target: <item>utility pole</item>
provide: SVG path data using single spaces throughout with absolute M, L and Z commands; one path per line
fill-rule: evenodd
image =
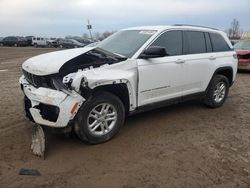
M 93 40 L 92 33 L 91 32 L 92 26 L 89 21 L 88 19 L 87 30 L 89 30 L 89 32 L 91 40 Z

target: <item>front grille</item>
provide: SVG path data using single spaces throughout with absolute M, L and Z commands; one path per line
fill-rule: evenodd
M 27 81 L 32 85 L 37 88 L 42 87 L 54 89 L 54 87 L 51 79 L 50 76 L 38 76 L 30 73 L 24 70 L 23 69 L 23 73 Z

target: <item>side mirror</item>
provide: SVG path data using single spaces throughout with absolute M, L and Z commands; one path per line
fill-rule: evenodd
M 140 56 L 140 58 L 146 59 L 148 58 L 152 58 L 163 57 L 168 55 L 165 48 L 164 47 L 156 46 L 152 46 L 148 48 L 144 50 L 144 51 Z

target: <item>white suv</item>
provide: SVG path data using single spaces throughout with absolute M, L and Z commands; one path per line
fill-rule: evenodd
M 20 79 L 21 87 L 25 95 L 24 99 L 25 103 L 26 116 L 32 121 L 43 126 L 56 128 L 65 132 L 71 131 L 72 127 L 81 140 L 93 144 L 102 143 L 112 138 L 120 130 L 126 116 L 141 111 L 194 98 L 201 98 L 206 105 L 213 108 L 222 106 L 225 101 L 230 87 L 234 82 L 237 70 L 237 57 L 225 33 L 211 28 L 182 25 L 156 26 L 140 27 L 125 29 L 118 32 L 101 42 L 95 47 L 88 47 L 54 52 L 37 56 L 27 60 L 22 66 L 24 75 Z
M 48 39 L 47 38 L 39 37 L 33 37 L 32 40 L 32 45 L 36 47 L 43 47 L 47 46 L 47 43 Z

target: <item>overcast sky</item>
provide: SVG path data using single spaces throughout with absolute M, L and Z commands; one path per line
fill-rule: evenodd
M 51 36 L 56 37 L 70 35 L 81 35 L 85 32 L 87 32 L 86 27 L 87 19 L 90 19 L 93 26 L 93 32 L 102 32 L 106 30 L 110 31 L 128 27 L 146 25 L 165 25 L 178 23 L 195 24 L 214 27 L 222 29 L 228 28 L 233 18 L 239 19 L 241 29 L 250 30 L 250 0 L 0 0 L 0 36 L 15 35 L 24 35 Z

